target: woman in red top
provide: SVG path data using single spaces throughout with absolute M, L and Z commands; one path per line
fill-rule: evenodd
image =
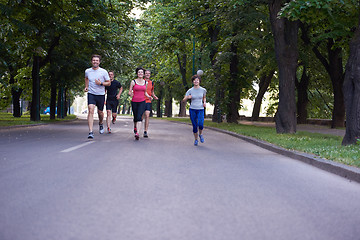
M 132 98 L 131 104 L 133 112 L 134 120 L 134 127 L 135 139 L 139 141 L 139 133 L 141 129 L 142 121 L 142 116 L 145 110 L 145 96 L 150 97 L 146 92 L 147 83 L 144 79 L 144 69 L 142 68 L 138 68 L 136 69 L 137 79 L 133 80 L 130 85 L 129 94 Z

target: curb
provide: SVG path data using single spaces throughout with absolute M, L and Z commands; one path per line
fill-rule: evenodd
M 282 155 L 305 163 L 334 174 L 355 182 L 360 183 L 360 169 L 358 168 L 335 162 L 325 159 L 316 156 L 311 154 L 286 149 L 267 142 L 250 137 L 242 135 L 229 131 L 212 127 L 204 127 L 204 128 L 219 132 L 224 133 L 243 140 L 260 147 L 268 150 Z M 183 122 L 175 122 L 177 123 L 181 123 Z M 189 124 L 187 123 L 182 123 L 184 124 Z

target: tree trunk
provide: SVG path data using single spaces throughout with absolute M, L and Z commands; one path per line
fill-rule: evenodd
M 168 117 L 172 117 L 172 99 L 168 99 L 170 100 L 166 100 L 165 103 L 165 111 L 164 111 L 166 116 Z
M 331 38 L 328 45 L 329 67 L 329 73 L 331 80 L 333 88 L 334 96 L 334 106 L 332 114 L 332 123 L 331 127 L 333 128 L 340 127 L 344 127 L 345 115 L 345 107 L 343 90 L 344 76 L 343 72 L 342 53 L 342 48 L 337 48 L 333 49 L 334 42 Z
M 212 122 L 216 122 L 219 123 L 223 122 L 223 116 L 224 112 L 222 111 L 223 107 L 220 105 L 222 104 L 221 99 L 225 98 L 224 97 L 224 90 L 222 86 L 220 86 L 220 82 L 216 87 L 215 100 L 213 112 L 212 118 Z
M 166 107 L 166 113 L 167 117 L 172 117 L 173 113 L 173 107 L 172 109 L 173 101 L 172 91 L 170 88 L 168 91 L 168 99 L 165 103 Z M 185 115 L 186 117 L 186 113 L 185 111 Z M 186 111 L 186 108 L 185 109 Z
M 275 116 L 276 129 L 277 133 L 296 133 L 296 110 L 295 87 L 295 79 L 297 66 L 298 54 L 297 42 L 298 36 L 298 22 L 290 21 L 283 18 L 278 19 L 278 13 L 283 5 L 287 1 L 281 0 L 269 0 L 270 18 L 275 44 L 275 50 L 279 73 L 279 104 L 277 112 Z
M 13 116 L 16 117 L 21 117 L 21 110 L 20 101 L 20 97 L 22 93 L 22 89 L 21 88 L 19 89 L 12 88 L 11 93 L 12 91 L 12 95 L 13 111 Z
M 32 77 L 32 84 L 33 82 L 32 88 L 33 86 L 32 93 L 32 99 L 31 104 L 30 119 L 32 121 L 40 121 L 40 75 L 39 77 L 40 71 L 40 56 L 36 56 L 34 53 L 33 58 Z
M 214 108 L 212 117 L 212 121 L 215 122 L 222 122 L 222 116 L 221 118 L 222 113 L 221 106 L 221 98 L 224 94 L 223 93 L 224 91 L 221 85 L 220 80 L 220 75 L 221 67 L 217 65 L 217 60 L 216 56 L 218 52 L 217 42 L 218 40 L 218 36 L 220 32 L 220 26 L 217 22 L 215 25 L 208 28 L 208 32 L 211 44 L 210 45 L 210 56 L 211 65 L 213 69 L 214 73 L 215 81 L 216 92 L 215 97 Z
M 180 57 L 179 53 L 178 55 L 177 53 L 177 58 L 181 75 L 182 77 L 182 81 L 185 91 L 185 93 L 188 89 L 189 88 L 186 80 L 186 66 L 187 56 L 188 55 L 184 54 Z M 181 100 L 180 102 L 179 117 L 185 117 L 186 115 L 186 103 L 183 103 Z M 185 42 L 184 43 L 185 45 Z
M 230 49 L 230 50 L 232 54 L 230 64 L 230 70 L 231 78 L 229 88 L 229 102 L 227 105 L 227 122 L 232 123 L 238 123 L 239 115 L 238 111 L 240 107 L 240 98 L 241 90 L 240 81 L 238 78 L 238 71 L 239 73 L 238 66 L 239 62 L 237 54 L 237 47 L 234 42 L 233 44 L 232 42 Z
M 124 102 L 122 112 L 122 114 L 126 114 L 126 102 Z
M 179 55 L 178 58 L 179 66 L 181 74 L 181 76 L 183 84 L 185 91 L 185 93 L 188 89 L 189 88 L 187 84 L 186 77 L 186 58 L 187 58 L 186 54 L 183 54 L 182 60 L 181 62 Z M 186 115 L 186 103 L 183 103 L 183 101 L 180 101 L 179 117 L 185 117 Z
M 15 82 L 15 76 L 16 72 L 11 65 L 9 65 L 10 77 L 9 83 L 11 87 L 12 100 L 13 108 L 13 116 L 16 117 L 21 117 L 21 110 L 20 101 L 20 97 L 22 93 L 23 89 L 14 86 Z
M 63 119 L 65 115 L 64 112 L 64 94 L 65 96 L 64 92 L 64 88 L 60 86 L 58 94 L 57 109 L 57 118 L 61 118 Z
M 33 58 L 32 77 L 33 83 L 32 102 L 30 114 L 30 120 L 35 121 L 40 121 L 40 68 L 42 67 L 50 61 L 52 53 L 56 46 L 58 46 L 60 42 L 60 36 L 55 36 L 52 41 L 47 52 L 47 55 L 46 55 L 43 60 L 39 55 L 38 57 L 38 52 L 40 52 L 43 50 L 40 47 L 34 50 L 36 52 L 33 54 Z
M 258 93 L 256 97 L 252 113 L 252 121 L 258 121 L 263 97 L 267 90 L 273 77 L 275 70 L 271 70 L 268 74 L 265 74 L 260 78 L 259 89 Z
M 186 115 L 186 102 L 180 101 L 179 118 L 180 117 L 185 117 Z
M 157 107 L 157 116 L 158 118 L 162 118 L 162 111 L 161 107 L 163 98 L 163 84 L 160 84 L 160 92 L 158 96 Z
M 307 107 L 309 100 L 307 90 L 308 92 L 309 79 L 310 79 L 306 72 L 306 68 L 304 65 L 302 76 L 300 82 L 296 81 L 296 85 L 298 98 L 297 103 L 297 123 L 300 124 L 306 124 L 307 116 L 308 115 L 307 111 Z
M 327 39 L 327 58 L 320 52 L 317 46 L 314 46 L 312 49 L 315 55 L 320 61 L 325 68 L 330 77 L 333 89 L 334 97 L 334 107 L 332 111 L 332 128 L 339 127 L 343 127 L 345 118 L 345 108 L 343 88 L 344 78 L 342 58 L 342 48 L 334 48 L 334 39 Z M 311 41 L 308 35 L 308 26 L 302 22 L 301 25 L 302 32 L 301 36 L 305 44 L 310 45 Z
M 70 103 L 67 97 L 67 88 L 64 88 L 64 92 L 63 97 L 64 95 L 63 108 L 63 114 L 65 118 L 68 114 L 69 107 Z
M 56 117 L 56 93 L 57 91 L 55 79 L 51 79 L 51 89 L 50 106 L 50 119 L 54 120 Z
M 343 145 L 355 144 L 360 138 L 360 68 L 359 70 L 360 62 L 360 16 L 359 19 L 359 23 L 357 29 L 353 38 L 350 44 L 350 53 L 348 61 L 346 67 L 344 83 L 343 90 L 345 98 L 346 118 L 346 132 L 342 142 Z

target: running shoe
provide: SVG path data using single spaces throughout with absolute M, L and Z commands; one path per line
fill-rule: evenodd
M 148 138 L 147 131 L 144 131 L 144 138 Z
M 204 140 L 203 135 L 199 135 L 200 141 L 202 143 L 204 143 Z
M 108 127 L 107 130 L 110 135 L 111 132 L 111 128 Z
M 135 139 L 138 140 L 139 140 L 139 134 L 137 132 L 135 135 Z
M 94 137 L 94 136 L 93 132 L 89 132 L 88 139 L 93 139 Z
M 99 133 L 102 134 L 104 133 L 104 129 L 103 124 L 99 124 Z
M 194 146 L 198 146 L 198 140 L 195 140 L 194 142 Z
M 113 116 L 112 118 L 112 122 L 114 125 L 116 121 L 116 117 Z

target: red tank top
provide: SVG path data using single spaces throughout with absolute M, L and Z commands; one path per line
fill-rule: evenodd
M 146 80 L 144 84 L 145 85 L 138 85 L 134 79 L 135 86 L 134 84 L 133 88 L 133 92 L 134 94 L 132 100 L 134 102 L 140 102 L 145 101 L 146 82 Z

